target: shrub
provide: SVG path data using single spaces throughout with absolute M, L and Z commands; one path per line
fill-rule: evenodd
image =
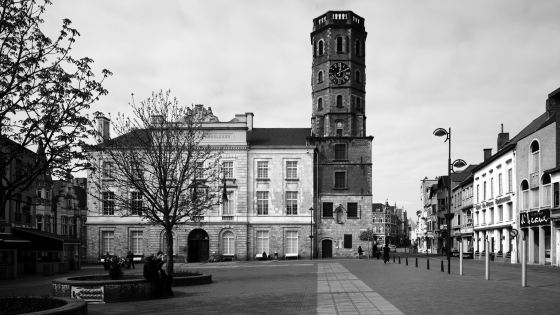
M 48 295 L 42 296 L 26 296 L 18 297 L 14 296 L 8 297 L 4 297 L 0 296 L 0 308 L 2 315 L 12 315 L 29 313 L 47 310 L 64 306 L 66 302 L 61 300 L 52 298 Z
M 113 257 L 113 258 L 110 263 L 109 274 L 112 280 L 116 280 L 120 279 L 123 275 L 124 273 L 122 269 L 121 258 L 117 257 Z

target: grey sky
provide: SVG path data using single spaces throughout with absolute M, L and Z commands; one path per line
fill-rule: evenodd
M 47 9 L 44 31 L 54 38 L 63 18 L 69 18 L 81 34 L 73 50 L 74 57 L 87 56 L 95 60 L 94 70 L 109 69 L 115 74 L 105 82 L 109 93 L 93 109 L 108 113 L 127 112 L 131 92 L 140 101 L 155 91 L 170 89 L 180 103 L 208 105 L 223 122 L 232 119 L 236 113 L 254 112 L 256 127 L 309 127 L 311 112 L 311 43 L 312 19 L 330 10 L 351 10 L 364 18 L 367 33 L 366 52 L 367 93 L 366 97 L 367 135 L 373 135 L 373 202 L 391 202 L 404 207 L 411 215 L 420 208 L 420 179 L 446 174 L 447 143 L 431 134 L 436 127 L 452 128 L 452 160 L 461 158 L 472 164 L 481 163 L 484 148 L 492 148 L 496 153 L 496 140 L 502 123 L 511 138 L 544 111 L 547 94 L 560 87 L 560 1 L 230 1 L 98 1 L 55 0 Z

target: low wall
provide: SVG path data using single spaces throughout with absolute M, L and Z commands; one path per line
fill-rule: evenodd
M 68 303 L 61 307 L 56 308 L 37 312 L 27 313 L 24 315 L 88 315 L 88 310 L 87 303 L 81 300 L 61 297 L 55 297 L 58 299 L 63 300 Z
M 52 295 L 56 297 L 64 297 L 82 299 L 88 302 L 100 302 L 109 303 L 135 301 L 152 299 L 155 293 L 153 287 L 150 282 L 144 279 L 110 280 L 80 280 L 80 277 L 69 277 L 56 279 L 52 281 Z M 179 277 L 173 279 L 172 286 L 176 287 L 207 284 L 212 283 L 211 275 L 199 275 L 201 276 Z

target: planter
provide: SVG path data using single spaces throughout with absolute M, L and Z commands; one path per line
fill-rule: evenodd
M 52 296 L 80 299 L 90 303 L 108 303 L 137 301 L 149 299 L 153 298 L 155 292 L 153 287 L 148 280 L 142 279 L 110 280 L 112 279 L 102 280 L 87 280 L 87 277 L 71 277 L 52 280 Z M 209 284 L 212 282 L 211 275 L 198 275 L 200 276 L 178 277 L 174 277 L 172 284 L 173 287 Z

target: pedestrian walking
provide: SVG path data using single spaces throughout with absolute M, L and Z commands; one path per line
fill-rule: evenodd
M 359 259 L 360 258 L 361 260 L 363 253 L 363 251 L 360 245 L 358 248 Z
M 167 298 L 167 296 L 174 296 L 174 293 L 172 291 L 171 287 L 173 276 L 169 275 L 162 267 L 167 261 L 166 262 L 166 257 L 163 253 L 162 251 L 158 251 L 156 258 L 157 271 L 158 271 L 160 278 L 163 283 L 163 298 Z
M 384 263 L 385 263 L 389 262 L 389 249 L 388 244 L 385 244 L 384 249 L 383 247 L 383 251 Z
M 152 255 L 147 257 L 143 270 L 143 277 L 148 280 L 149 280 L 151 284 L 154 288 L 154 297 L 158 299 L 164 298 L 163 293 L 163 283 L 158 272 L 158 269 L 155 257 Z
M 126 257 L 128 264 L 127 269 L 130 269 L 132 266 L 132 269 L 135 269 L 134 260 L 133 262 L 134 257 L 134 253 L 133 255 L 132 251 L 129 251 Z

